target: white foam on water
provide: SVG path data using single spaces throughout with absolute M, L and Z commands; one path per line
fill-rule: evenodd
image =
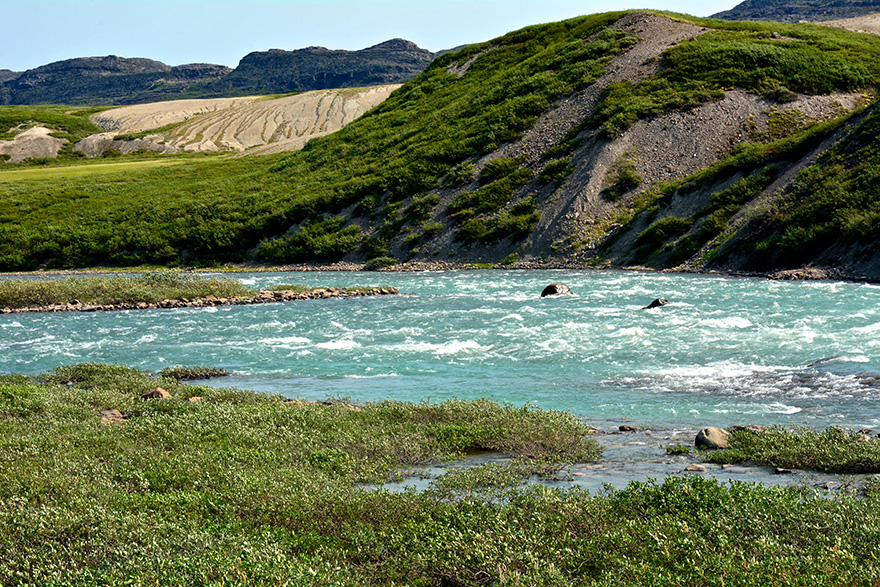
M 573 347 L 567 340 L 555 338 L 540 342 L 538 342 L 536 346 L 545 350 L 550 351 L 571 350 Z
M 357 342 L 350 339 L 337 340 L 324 342 L 315 344 L 316 347 L 327 350 L 350 350 L 362 346 Z
M 525 321 L 521 314 L 514 313 L 502 317 L 501 319 L 502 321 L 507 320 L 512 320 L 521 322 Z
M 849 330 L 854 333 L 861 334 L 873 334 L 880 333 L 880 322 L 861 327 L 856 327 Z
M 785 414 L 790 415 L 799 413 L 803 411 L 800 407 L 792 406 L 777 402 L 769 405 L 768 408 L 769 413 L 781 414 Z
M 294 345 L 311 344 L 312 340 L 305 337 L 291 336 L 289 337 L 267 338 L 260 340 L 260 343 L 268 345 Z
M 700 320 L 698 324 L 705 327 L 710 328 L 728 329 L 729 328 L 749 328 L 753 326 L 753 323 L 748 319 L 740 317 L 727 317 L 729 318 L 711 319 L 706 319 Z
M 396 373 L 383 373 L 385 374 L 367 375 L 357 375 L 355 374 L 343 375 L 342 378 L 347 379 L 372 379 L 391 378 L 400 377 L 400 375 Z
M 24 328 L 24 326 L 21 322 L 15 321 L 11 321 L 13 322 L 4 323 L 0 323 L 0 328 L 6 329 L 7 328 Z
M 454 355 L 465 351 L 482 350 L 487 350 L 492 347 L 484 347 L 475 341 L 471 340 L 462 341 L 454 340 L 437 347 L 434 352 L 439 355 Z
M 647 336 L 647 332 L 644 328 L 640 327 L 628 327 L 626 328 L 621 328 L 614 332 L 612 336 L 617 337 L 639 337 L 639 338 Z M 612 325 L 610 328 L 614 328 Z

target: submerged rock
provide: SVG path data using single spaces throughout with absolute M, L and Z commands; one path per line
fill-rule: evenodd
M 541 298 L 549 296 L 562 295 L 572 294 L 571 289 L 567 285 L 560 283 L 552 283 L 544 288 L 541 294 Z
M 703 447 L 711 449 L 720 449 L 729 448 L 729 433 L 725 430 L 714 427 L 705 427 L 695 436 L 695 447 Z
M 653 301 L 648 305 L 642 309 L 651 309 L 668 305 L 669 301 L 665 299 L 658 298 Z

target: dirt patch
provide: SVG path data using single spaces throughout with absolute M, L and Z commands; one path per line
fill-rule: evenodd
M 36 126 L 20 133 L 11 141 L 0 141 L 0 155 L 8 155 L 8 161 L 14 163 L 21 162 L 29 158 L 56 158 L 59 152 L 68 141 L 50 136 L 53 130 L 40 126 Z
M 817 24 L 847 29 L 852 31 L 873 34 L 880 34 L 880 13 L 873 14 L 860 17 L 831 21 L 818 22 Z

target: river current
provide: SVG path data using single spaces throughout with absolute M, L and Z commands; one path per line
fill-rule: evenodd
M 313 400 L 344 397 L 360 403 L 390 399 L 418 402 L 487 397 L 503 402 L 569 411 L 593 424 L 631 423 L 643 427 L 678 429 L 739 424 L 880 427 L 880 286 L 829 281 L 787 282 L 718 276 L 605 271 L 459 271 L 407 273 L 362 273 L 340 272 L 236 274 L 247 286 L 260 287 L 288 283 L 331 286 L 388 285 L 416 294 L 197 309 L 0 315 L 0 372 L 37 373 L 62 365 L 86 361 L 121 363 L 155 371 L 173 365 L 224 367 L 234 375 L 210 382 Z M 542 288 L 553 281 L 569 284 L 574 295 L 540 298 Z M 656 298 L 669 299 L 669 305 L 649 310 L 641 309 Z

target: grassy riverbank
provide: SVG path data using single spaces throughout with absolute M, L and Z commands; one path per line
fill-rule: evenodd
M 93 304 L 113 304 L 147 302 L 152 303 L 167 299 L 195 298 L 208 296 L 225 297 L 255 295 L 255 291 L 244 286 L 239 281 L 223 277 L 209 277 L 172 271 L 163 271 L 128 275 L 119 275 L 99 277 L 70 277 L 53 280 L 32 279 L 18 280 L 0 280 L 0 308 L 19 308 L 66 304 L 72 300 Z
M 705 452 L 702 457 L 704 461 L 718 463 L 750 463 L 784 468 L 807 469 L 829 473 L 872 474 L 880 473 L 880 440 L 875 433 L 851 433 L 835 426 L 824 430 L 771 428 L 762 430 L 754 430 L 746 428 L 733 430 L 730 439 L 730 448 L 713 452 Z
M 0 584 L 63 585 L 589 585 L 874 584 L 880 577 L 880 509 L 876 497 L 817 497 L 802 489 L 769 489 L 747 485 L 726 486 L 699 478 L 674 479 L 593 497 L 582 491 L 521 485 L 527 475 L 554 473 L 566 462 L 595 460 L 599 454 L 586 426 L 564 413 L 500 406 L 488 401 L 454 401 L 431 405 L 390 402 L 360 406 L 295 402 L 251 392 L 190 386 L 122 366 L 82 364 L 32 378 L 10 375 L 0 379 Z M 473 468 L 436 480 L 427 492 L 391 493 L 359 485 L 393 478 L 414 465 L 453 459 L 475 450 L 502 451 L 514 457 L 511 465 Z M 169 400 L 142 400 L 139 395 L 158 385 L 172 393 Z M 102 423 L 101 412 L 114 409 L 125 416 Z
M 216 305 L 227 303 L 261 303 L 313 297 L 350 297 L 362 295 L 378 295 L 398 292 L 393 288 L 354 287 L 350 288 L 326 288 L 295 285 L 278 285 L 266 290 L 255 290 L 246 287 L 237 280 L 226 277 L 213 277 L 167 270 L 158 272 L 148 272 L 131 275 L 118 275 L 95 277 L 69 277 L 52 280 L 35 279 L 13 280 L 0 280 L 0 311 L 41 311 L 106 310 L 157 307 L 174 307 Z

